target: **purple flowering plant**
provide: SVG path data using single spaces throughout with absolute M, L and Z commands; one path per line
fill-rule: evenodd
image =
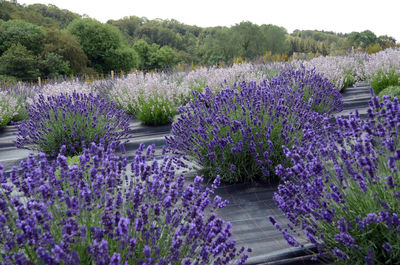
M 11 95 L 6 91 L 0 91 L 0 129 L 6 126 L 13 118 L 18 112 L 18 110 L 20 107 L 18 104 L 17 99 Z
M 217 196 L 212 196 L 219 183 L 218 177 L 210 189 L 202 186 L 202 177 L 196 177 L 193 184 L 185 184 L 184 176 L 175 174 L 181 163 L 171 157 L 166 156 L 156 161 L 154 147 L 141 145 L 134 156 L 133 161 L 129 163 L 127 157 L 116 154 L 117 144 L 112 143 L 106 147 L 92 143 L 81 155 L 69 161 L 64 155 L 66 150 L 65 145 L 55 160 L 49 160 L 43 152 L 36 158 L 32 155 L 20 164 L 21 170 L 15 168 L 7 175 L 0 164 L 0 264 L 166 264 L 244 264 L 247 258 L 244 248 L 237 248 L 232 236 L 231 225 L 217 216 L 216 209 L 223 207 L 228 203 Z M 124 153 L 124 148 L 119 149 Z
M 311 130 L 307 131 L 301 144 L 285 149 L 285 153 L 291 160 L 294 166 L 287 168 L 278 165 L 277 170 L 283 181 L 274 197 L 275 202 L 294 226 L 284 229 L 276 225 L 274 218 L 270 219 L 277 227 L 292 246 L 298 246 L 295 235 L 300 235 L 296 229 L 302 230 L 308 241 L 317 247 L 320 257 L 329 257 L 341 264 L 396 264 L 400 259 L 400 177 L 399 173 L 400 147 L 400 104 L 398 99 L 385 96 L 383 101 L 379 101 L 378 97 L 372 97 L 367 120 L 361 120 L 358 112 L 348 118 L 338 117 L 334 123 L 326 119 L 322 130 Z
M 114 103 L 103 98 L 98 95 L 79 93 L 75 92 L 71 94 L 61 94 L 54 96 L 48 96 L 40 95 L 37 100 L 29 108 L 28 119 L 21 121 L 18 125 L 18 131 L 16 143 L 17 147 L 35 150 L 56 156 L 62 145 L 66 145 L 66 155 L 72 156 L 81 152 L 86 145 L 92 142 L 100 143 L 101 142 L 107 143 L 115 141 L 119 141 L 127 139 L 129 132 L 129 116 L 122 110 L 117 109 Z
M 215 95 L 208 88 L 204 93 L 194 92 L 194 99 L 186 105 L 179 108 L 178 112 L 180 116 L 172 126 L 171 136 L 165 137 L 169 150 L 175 153 L 193 158 L 200 166 L 206 176 L 214 176 L 220 173 L 222 181 L 227 182 L 270 181 L 275 179 L 274 167 L 285 162 L 285 156 L 281 145 L 291 146 L 296 140 L 302 140 L 302 130 L 316 125 L 323 118 L 323 114 L 339 110 L 341 105 L 341 97 L 339 91 L 333 88 L 332 84 L 314 71 L 288 69 L 275 78 L 267 79 L 259 84 L 255 82 L 241 82 L 238 87 L 224 89 Z
M 303 101 L 311 103 L 311 109 L 322 114 L 330 114 L 341 111 L 343 103 L 339 88 L 334 87 L 334 84 L 326 77 L 321 73 L 317 72 L 315 68 L 308 70 L 302 63 L 298 69 L 288 66 L 287 66 L 286 70 L 281 72 L 278 76 L 267 79 L 269 83 L 269 87 L 276 87 L 288 89 L 292 91 L 291 93 L 295 93 L 301 95 Z

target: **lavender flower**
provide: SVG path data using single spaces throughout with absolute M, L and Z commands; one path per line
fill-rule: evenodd
M 400 259 L 399 252 L 394 250 L 399 249 L 400 227 L 398 216 L 400 203 L 397 197 L 400 182 L 399 167 L 400 104 L 397 98 L 392 99 L 386 98 L 382 103 L 376 96 L 370 100 L 369 117 L 365 120 L 361 120 L 357 112 L 348 118 L 337 117 L 335 123 L 324 119 L 323 126 L 307 131 L 302 141 L 290 148 L 285 149 L 285 154 L 294 162 L 290 168 L 278 167 L 277 171 L 283 180 L 274 197 L 275 202 L 293 224 L 301 227 L 310 242 L 316 245 L 321 255 L 329 255 L 339 263 L 344 264 L 368 263 L 373 264 L 395 263 Z
M 70 95 L 63 94 L 56 96 L 47 97 L 40 95 L 38 100 L 34 105 L 29 108 L 28 119 L 23 121 L 18 124 L 18 131 L 16 143 L 16 147 L 31 149 L 41 151 L 55 156 L 63 145 L 67 146 L 65 151 L 67 155 L 73 155 L 81 152 L 86 145 L 92 142 L 98 143 L 102 142 L 106 143 L 119 140 L 126 140 L 129 132 L 129 117 L 121 110 L 117 110 L 112 102 L 109 102 L 99 96 L 95 96 L 91 94 L 84 94 L 74 93 Z
M 0 91 L 0 129 L 6 126 L 19 112 L 21 108 L 22 108 L 18 102 L 17 98 L 9 93 L 9 92 L 4 91 Z
M 203 189 L 201 177 L 197 177 L 194 183 L 185 185 L 183 176 L 177 176 L 174 171 L 180 168 L 173 157 L 163 157 L 160 162 L 155 159 L 153 145 L 146 149 L 142 144 L 130 164 L 126 158 L 116 155 L 115 150 L 118 145 L 114 142 L 106 146 L 93 143 L 83 151 L 74 164 L 60 153 L 56 160 L 48 160 L 42 152 L 37 159 L 32 155 L 20 164 L 21 170 L 14 169 L 10 174 L 4 173 L 0 164 L 0 247 L 1 251 L 0 263 L 13 264 L 129 264 L 244 264 L 247 258 L 244 248 L 238 248 L 232 238 L 231 225 L 217 216 L 216 209 L 225 205 L 221 200 L 212 201 L 211 197 L 216 187 Z M 12 190 L 20 194 L 19 198 L 13 196 Z M 129 164 L 132 170 L 126 170 Z
M 388 242 L 384 242 L 386 243 L 383 243 L 382 248 L 384 248 L 386 252 L 390 253 L 392 251 L 392 247 Z
M 342 103 L 340 93 L 334 89 L 331 83 L 313 71 L 308 71 L 304 69 L 297 71 L 288 69 L 275 78 L 265 80 L 259 84 L 252 82 L 241 82 L 238 87 L 224 89 L 215 95 L 208 87 L 204 93 L 193 92 L 194 100 L 178 109 L 180 116 L 172 126 L 172 135 L 165 138 L 170 152 L 177 154 L 190 156 L 200 165 L 206 176 L 221 174 L 223 181 L 230 182 L 252 181 L 257 180 L 270 181 L 275 177 L 274 166 L 285 162 L 283 145 L 291 146 L 296 140 L 301 140 L 303 132 L 310 129 L 324 119 L 324 114 L 339 111 Z

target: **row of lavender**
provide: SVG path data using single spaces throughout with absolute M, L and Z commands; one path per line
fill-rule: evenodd
M 345 56 L 318 57 L 308 61 L 297 61 L 286 63 L 258 64 L 240 64 L 227 68 L 201 68 L 188 73 L 180 72 L 167 74 L 163 73 L 146 74 L 139 72 L 130 74 L 122 78 L 100 81 L 89 84 L 78 81 L 72 81 L 46 85 L 42 87 L 18 86 L 10 92 L 3 92 L 0 102 L 0 126 L 6 124 L 14 117 L 14 120 L 25 117 L 24 108 L 20 108 L 25 102 L 32 103 L 39 94 L 50 95 L 56 95 L 62 92 L 67 93 L 77 92 L 101 94 L 115 102 L 119 108 L 123 109 L 128 113 L 134 115 L 145 124 L 159 125 L 171 122 L 170 118 L 176 114 L 177 108 L 191 98 L 193 90 L 203 91 L 207 85 L 214 93 L 226 87 L 232 87 L 235 82 L 247 81 L 251 80 L 259 82 L 270 76 L 275 76 L 287 68 L 301 69 L 302 65 L 309 69 L 315 68 L 317 72 L 323 73 L 336 87 L 341 90 L 353 84 L 357 81 L 364 80 L 370 82 L 377 94 L 383 89 L 391 85 L 399 86 L 400 68 L 400 49 L 388 49 L 372 55 L 362 54 L 353 54 Z M 19 104 L 15 103 L 15 99 L 18 99 Z
M 123 145 L 129 135 L 129 116 L 110 102 L 98 95 L 75 92 L 46 97 L 40 95 L 28 110 L 27 118 L 18 124 L 17 146 L 41 151 L 37 156 L 31 155 L 7 174 L 0 163 L 0 264 L 71 264 L 82 265 L 159 264 L 244 264 L 250 251 L 238 246 L 232 238 L 231 224 L 222 220 L 215 211 L 228 203 L 213 193 L 221 181 L 217 177 L 210 188 L 203 188 L 203 177 L 197 176 L 192 184 L 186 184 L 183 176 L 176 173 L 185 165 L 170 154 L 156 160 L 154 147 L 140 145 L 132 161 L 128 161 Z
M 400 259 L 400 140 L 400 104 L 397 97 L 384 96 L 381 102 L 377 96 L 371 98 L 367 120 L 361 120 L 358 112 L 348 118 L 340 117 L 334 119 L 331 114 L 341 109 L 341 95 L 322 75 L 304 69 L 285 71 L 276 77 L 258 84 L 242 82 L 239 88 L 225 89 L 214 95 L 209 88 L 203 93 L 195 93 L 195 99 L 188 104 L 179 108 L 179 117 L 172 127 L 171 135 L 166 138 L 169 150 L 183 157 L 187 156 L 199 165 L 202 173 L 208 177 L 220 176 L 224 182 L 269 181 L 278 180 L 280 184 L 273 199 L 291 223 L 284 228 L 271 216 L 270 221 L 280 231 L 291 246 L 300 246 L 295 237 L 305 238 L 316 247 L 315 258 L 333 260 L 338 264 L 397 264 Z
M 20 263 L 123 264 L 169 263 L 186 264 L 218 264 L 243 263 L 247 256 L 242 249 L 238 250 L 231 238 L 230 225 L 217 217 L 213 212 L 226 204 L 218 197 L 211 201 L 212 190 L 201 188 L 202 178 L 198 177 L 193 185 L 184 185 L 183 177 L 176 176 L 175 171 L 186 158 L 198 163 L 206 178 L 215 179 L 213 189 L 220 181 L 229 182 L 264 181 L 282 180 L 274 199 L 295 227 L 283 228 L 271 217 L 272 223 L 281 231 L 290 244 L 297 245 L 294 235 L 295 229 L 303 230 L 310 242 L 316 245 L 322 257 L 334 258 L 340 263 L 394 263 L 400 259 L 399 242 L 400 181 L 397 168 L 399 157 L 398 143 L 399 101 L 386 98 L 383 103 L 373 98 L 368 121 L 361 121 L 357 115 L 345 120 L 339 117 L 333 125 L 331 114 L 341 109 L 341 95 L 331 82 L 321 74 L 300 65 L 299 69 L 287 68 L 275 77 L 258 82 L 236 82 L 233 86 L 226 82 L 226 88 L 193 88 L 192 97 L 180 99 L 188 102 L 178 109 L 179 116 L 172 126 L 172 133 L 166 138 L 168 155 L 160 165 L 154 158 L 154 150 L 140 148 L 128 172 L 126 158 L 115 155 L 114 151 L 129 133 L 128 116 L 104 98 L 106 87 L 114 88 L 114 82 L 92 84 L 82 88 L 91 91 L 96 86 L 98 95 L 77 92 L 49 97 L 32 95 L 33 100 L 26 119 L 18 125 L 19 135 L 17 141 L 18 147 L 31 148 L 48 153 L 21 163 L 22 171 L 15 170 L 10 174 L 0 173 L 2 192 L 0 204 L 0 241 L 4 250 L 1 257 L 6 264 Z M 179 80 L 179 75 L 164 77 Z M 20 197 L 14 197 L 17 190 Z
M 125 153 L 123 145 L 129 132 L 128 115 L 99 95 L 72 92 L 72 95 L 39 96 L 28 110 L 28 118 L 18 124 L 17 147 L 30 148 L 41 152 L 36 158 L 32 155 L 7 175 L 0 167 L 1 194 L 0 199 L 0 261 L 5 264 L 243 264 L 247 258 L 246 248 L 238 248 L 232 238 L 231 224 L 220 219 L 214 211 L 228 203 L 217 196 L 212 199 L 213 191 L 221 181 L 232 182 L 264 179 L 275 174 L 274 166 L 282 163 L 282 145 L 297 142 L 305 128 L 311 129 L 313 123 L 341 108 L 341 95 L 329 81 L 314 71 L 303 69 L 297 71 L 288 69 L 276 77 L 264 81 L 260 84 L 241 82 L 240 88 L 224 89 L 214 95 L 210 90 L 194 93 L 194 100 L 179 109 L 181 115 L 167 140 L 166 155 L 161 162 L 154 157 L 154 148 L 141 146 L 130 164 L 124 155 L 117 155 L 116 150 Z M 185 166 L 181 158 L 187 155 L 196 162 L 212 168 L 201 177 L 196 177 L 193 184 L 185 185 L 184 177 L 176 175 L 176 170 Z M 202 186 L 203 178 L 213 179 L 212 188 Z M 185 151 L 197 149 L 205 157 L 199 157 Z M 217 164 L 221 155 L 226 165 Z M 232 157 L 227 155 L 236 147 Z M 243 165 L 234 163 L 239 160 Z M 242 172 L 246 169 L 255 171 Z
M 140 147 L 128 171 L 126 158 L 115 154 L 117 147 L 115 140 L 122 142 L 128 130 L 127 116 L 99 96 L 80 94 L 54 96 L 45 99 L 42 95 L 29 111 L 29 119 L 19 124 L 19 147 L 35 146 L 57 160 L 51 160 L 43 153 L 36 159 L 32 157 L 21 163 L 22 171 L 15 169 L 8 176 L 2 172 L 1 225 L 4 263 L 35 263 L 56 264 L 60 262 L 74 264 L 145 264 L 149 262 L 188 264 L 220 264 L 243 263 L 247 256 L 242 248 L 238 250 L 231 238 L 230 225 L 217 217 L 214 210 L 227 204 L 218 197 L 211 201 L 212 190 L 201 188 L 202 177 L 198 177 L 193 185 L 184 185 L 184 178 L 176 176 L 175 170 L 184 165 L 180 159 L 187 158 L 198 163 L 205 178 L 214 179 L 214 189 L 220 181 L 229 182 L 264 181 L 282 180 L 274 199 L 293 225 L 283 229 L 271 216 L 270 221 L 280 230 L 291 245 L 298 246 L 294 235 L 302 230 L 310 242 L 317 246 L 319 257 L 333 258 L 340 264 L 378 264 L 395 263 L 400 257 L 399 245 L 400 225 L 400 191 L 398 138 L 400 118 L 400 105 L 397 99 L 386 98 L 382 103 L 375 97 L 371 102 L 368 119 L 362 122 L 357 114 L 348 119 L 338 118 L 333 124 L 331 114 L 341 109 L 341 94 L 321 74 L 303 69 L 295 71 L 289 69 L 261 83 L 241 82 L 240 87 L 226 88 L 215 94 L 209 89 L 204 92 L 195 92 L 193 100 L 178 109 L 180 115 L 167 138 L 167 155 L 161 164 L 154 159 L 154 148 Z M 46 143 L 63 145 L 59 154 Z M 89 144 L 93 140 L 101 144 Z M 17 190 L 20 198 L 14 197 Z
M 400 151 L 399 146 L 400 104 L 397 97 L 385 96 L 383 102 L 376 97 L 371 98 L 367 120 L 361 120 L 357 112 L 348 118 L 337 117 L 334 123 L 325 118 L 317 128 L 305 131 L 302 141 L 289 148 L 284 148 L 285 156 L 292 161 L 289 167 L 277 166 L 276 171 L 282 182 L 275 194 L 274 199 L 279 208 L 283 211 L 292 224 L 282 228 L 271 216 L 270 221 L 280 230 L 291 246 L 300 246 L 296 239 L 301 234 L 317 247 L 319 258 L 332 258 L 339 264 L 397 264 L 400 260 L 400 167 Z

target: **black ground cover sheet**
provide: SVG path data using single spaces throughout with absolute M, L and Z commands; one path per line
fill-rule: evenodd
M 229 205 L 217 211 L 221 217 L 232 223 L 234 236 L 237 240 L 238 246 L 243 246 L 253 249 L 246 264 L 269 264 L 273 265 L 284 264 L 320 264 L 320 262 L 311 260 L 313 246 L 307 245 L 302 249 L 290 247 L 279 231 L 269 222 L 268 216 L 273 216 L 282 226 L 287 223 L 286 218 L 273 202 L 273 196 L 278 186 L 274 185 L 256 183 L 248 184 L 221 185 L 215 192 L 224 199 L 229 200 Z M 126 148 L 129 156 L 133 156 L 140 143 L 155 144 L 159 156 L 165 142 L 164 137 L 170 133 L 171 125 L 159 126 L 145 126 L 133 118 L 131 122 L 131 138 Z M 0 129 L 0 162 L 8 171 L 29 155 L 30 150 L 16 149 L 14 145 L 16 126 L 9 126 L 4 129 Z M 342 94 L 345 102 L 343 111 L 336 115 L 345 115 L 359 108 L 360 115 L 365 116 L 370 96 L 369 87 L 367 83 L 359 83 L 348 89 Z M 197 173 L 194 171 L 186 172 L 189 183 Z

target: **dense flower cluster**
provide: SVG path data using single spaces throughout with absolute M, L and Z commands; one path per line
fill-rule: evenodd
M 308 69 L 314 69 L 318 72 L 321 73 L 331 81 L 334 85 L 338 89 L 342 90 L 353 85 L 356 81 L 363 80 L 362 78 L 364 75 L 364 62 L 368 57 L 368 55 L 363 53 L 355 53 L 350 55 L 340 56 L 322 56 L 314 58 L 308 61 L 296 61 L 292 63 L 297 70 L 304 66 Z
M 304 67 L 308 70 L 316 69 L 314 71 L 321 73 L 331 81 L 337 89 L 341 90 L 360 80 L 376 81 L 382 89 L 386 86 L 398 84 L 399 67 L 398 63 L 399 49 L 388 49 L 372 55 L 362 53 L 343 56 L 336 56 L 318 57 L 310 60 L 281 63 L 253 64 L 243 63 L 224 68 L 212 67 L 201 67 L 190 72 L 162 73 L 156 73 L 146 74 L 138 72 L 130 74 L 125 77 L 113 80 L 97 81 L 90 83 L 86 83 L 77 79 L 68 81 L 49 83 L 44 86 L 25 86 L 16 90 L 31 105 L 42 94 L 48 96 L 63 93 L 70 94 L 74 91 L 86 94 L 90 93 L 99 94 L 116 102 L 119 107 L 131 114 L 136 115 L 138 119 L 145 123 L 154 125 L 168 123 L 175 114 L 179 106 L 191 99 L 191 90 L 202 91 L 207 87 L 214 93 L 228 87 L 233 87 L 235 83 L 252 80 L 260 82 L 266 78 L 277 75 L 289 68 L 300 70 Z
M 326 113 L 340 110 L 342 101 L 339 91 L 335 90 L 329 82 L 313 71 L 308 71 L 304 69 L 296 71 L 288 69 L 277 77 L 265 80 L 259 84 L 255 82 L 242 82 L 239 87 L 225 89 L 214 95 L 209 88 L 203 93 L 194 92 L 194 100 L 188 104 L 179 108 L 179 117 L 172 127 L 171 136 L 166 137 L 168 148 L 175 153 L 189 156 L 195 159 L 207 175 L 221 174 L 222 180 L 228 182 L 233 182 L 261 180 L 272 180 L 274 173 L 274 167 L 284 161 L 282 145 L 291 145 L 296 139 L 300 140 L 302 136 L 302 130 L 311 126 L 315 126 L 322 117 L 316 110 Z
M 179 106 L 191 99 L 192 91 L 202 91 L 208 86 L 215 94 L 222 89 L 231 86 L 236 82 L 247 80 L 262 80 L 270 75 L 278 73 L 285 67 L 285 64 L 256 65 L 248 64 L 236 64 L 231 67 L 225 68 L 221 68 L 213 67 L 209 68 L 203 67 L 192 71 L 188 73 L 180 72 L 170 74 L 158 73 L 145 74 L 136 72 L 128 75 L 126 77 L 117 79 L 113 81 L 113 85 L 109 92 L 109 98 L 116 102 L 119 107 L 125 110 L 130 114 L 134 115 L 141 121 L 146 124 L 158 125 L 168 123 L 175 115 Z
M 67 155 L 73 155 L 81 152 L 88 143 L 94 142 L 98 143 L 102 142 L 106 143 L 126 139 L 129 133 L 129 118 L 123 110 L 118 110 L 113 103 L 108 101 L 101 97 L 90 94 L 83 94 L 74 92 L 71 94 L 62 94 L 55 96 L 48 96 L 40 95 L 36 102 L 29 109 L 28 118 L 18 124 L 18 133 L 16 143 L 17 147 L 41 151 L 50 154 L 57 154 L 62 145 L 67 145 Z
M 400 74 L 400 49 L 389 48 L 374 54 L 370 55 L 364 63 L 364 74 L 361 78 L 364 80 L 370 80 L 375 77 L 376 77 L 379 72 L 382 72 L 386 74 L 392 72 L 396 72 L 394 73 Z
M 9 93 L 5 91 L 0 91 L 0 128 L 2 128 L 6 126 L 18 113 L 21 107 L 18 103 L 18 102 L 17 98 L 16 98 Z
M 34 92 L 27 100 L 28 104 L 32 105 L 39 99 L 40 95 L 45 95 L 46 97 L 51 96 L 57 96 L 63 94 L 72 95 L 74 92 L 84 94 L 96 94 L 96 92 L 93 88 L 95 87 L 91 83 L 87 83 L 82 81 L 78 79 L 72 79 L 74 80 L 60 82 L 48 83 L 42 86 L 37 86 L 34 88 Z
M 235 64 L 230 67 L 224 68 L 219 68 L 215 67 L 207 68 L 203 67 L 190 72 L 185 75 L 182 80 L 182 86 L 189 88 L 189 92 L 195 90 L 199 92 L 203 92 L 207 86 L 214 94 L 225 88 L 232 87 L 236 83 L 253 80 L 254 81 L 260 82 L 266 78 L 271 76 L 275 76 L 286 69 L 287 65 L 286 63 L 256 64 L 242 63 L 244 64 Z
M 361 120 L 357 112 L 348 118 L 338 117 L 335 123 L 325 120 L 323 130 L 308 130 L 306 140 L 290 149 L 285 148 L 285 154 L 292 160 L 293 166 L 289 168 L 278 167 L 277 171 L 284 181 L 273 199 L 292 223 L 302 229 L 310 242 L 316 245 L 321 255 L 333 257 L 341 264 L 396 264 L 400 259 L 400 182 L 399 167 L 400 153 L 399 144 L 400 104 L 397 98 L 393 99 L 384 96 L 384 102 L 379 102 L 378 97 L 373 97 L 370 102 L 368 117 L 365 121 Z M 293 236 L 296 232 L 291 233 L 277 225 L 291 245 L 298 245 Z M 288 228 L 294 230 L 292 226 Z
M 55 161 L 48 160 L 42 152 L 36 160 L 32 155 L 20 164 L 22 170 L 15 169 L 9 174 L 5 174 L 0 164 L 0 263 L 5 264 L 78 264 L 84 265 L 99 264 L 161 264 L 244 264 L 247 258 L 244 248 L 238 249 L 232 238 L 231 225 L 217 216 L 216 209 L 224 207 L 226 203 L 219 196 L 211 197 L 219 181 L 215 181 L 211 189 L 202 187 L 202 177 L 196 177 L 193 184 L 185 185 L 184 177 L 175 175 L 178 166 L 171 157 L 166 157 L 158 162 L 154 157 L 154 148 L 141 145 L 130 164 L 127 158 L 115 154 L 115 143 L 110 144 L 108 148 L 92 143 L 78 159 L 79 163 L 71 164 L 63 154 L 65 146 Z M 126 168 L 130 165 L 130 171 Z
M 396 86 L 400 85 L 400 49 L 389 48 L 378 53 L 371 55 L 364 63 L 365 67 L 363 79 L 369 81 L 374 90 L 375 94 L 379 94 L 382 90 L 389 86 Z
M 343 101 L 339 90 L 332 84 L 328 78 L 324 77 L 324 74 L 319 73 L 314 69 L 308 70 L 305 66 L 301 65 L 298 69 L 288 68 L 277 76 L 266 80 L 265 82 L 269 82 L 268 87 L 273 88 L 272 90 L 276 89 L 276 87 L 287 89 L 296 93 L 302 97 L 302 100 L 310 103 L 313 110 L 322 113 L 330 114 L 340 112 L 342 108 Z
M 113 87 L 109 92 L 109 97 L 121 108 L 127 111 L 127 113 L 135 115 L 137 118 L 146 124 L 158 125 L 163 124 L 170 123 L 170 117 L 174 116 L 179 105 L 190 95 L 190 91 L 186 88 L 178 85 L 178 82 L 172 77 L 165 74 L 159 74 L 155 73 L 151 74 L 137 73 L 132 73 L 123 78 L 117 79 L 114 82 Z
M 74 91 L 87 94 L 91 93 L 100 95 L 115 102 L 119 108 L 123 109 L 128 113 L 134 115 L 145 124 L 157 125 L 169 123 L 177 112 L 177 108 L 191 99 L 193 91 L 204 92 L 207 86 L 214 94 L 228 87 L 233 87 L 235 83 L 254 81 L 261 82 L 265 79 L 276 76 L 288 69 L 302 70 L 303 66 L 310 71 L 314 69 L 332 82 L 335 88 L 341 90 L 352 85 L 357 81 L 364 80 L 370 82 L 377 94 L 383 89 L 391 85 L 399 85 L 400 69 L 400 50 L 391 48 L 371 55 L 363 53 L 356 53 L 343 56 L 323 56 L 308 60 L 301 60 L 289 62 L 252 64 L 248 63 L 235 64 L 229 67 L 201 67 L 189 72 L 159 73 L 149 73 L 135 72 L 124 77 L 87 83 L 77 79 L 66 81 L 50 83 L 43 86 L 30 86 L 17 84 L 14 90 L 22 101 L 27 101 L 31 106 L 41 93 L 46 96 L 56 96 L 62 93 L 71 95 Z M 22 112 L 21 119 L 25 116 Z

